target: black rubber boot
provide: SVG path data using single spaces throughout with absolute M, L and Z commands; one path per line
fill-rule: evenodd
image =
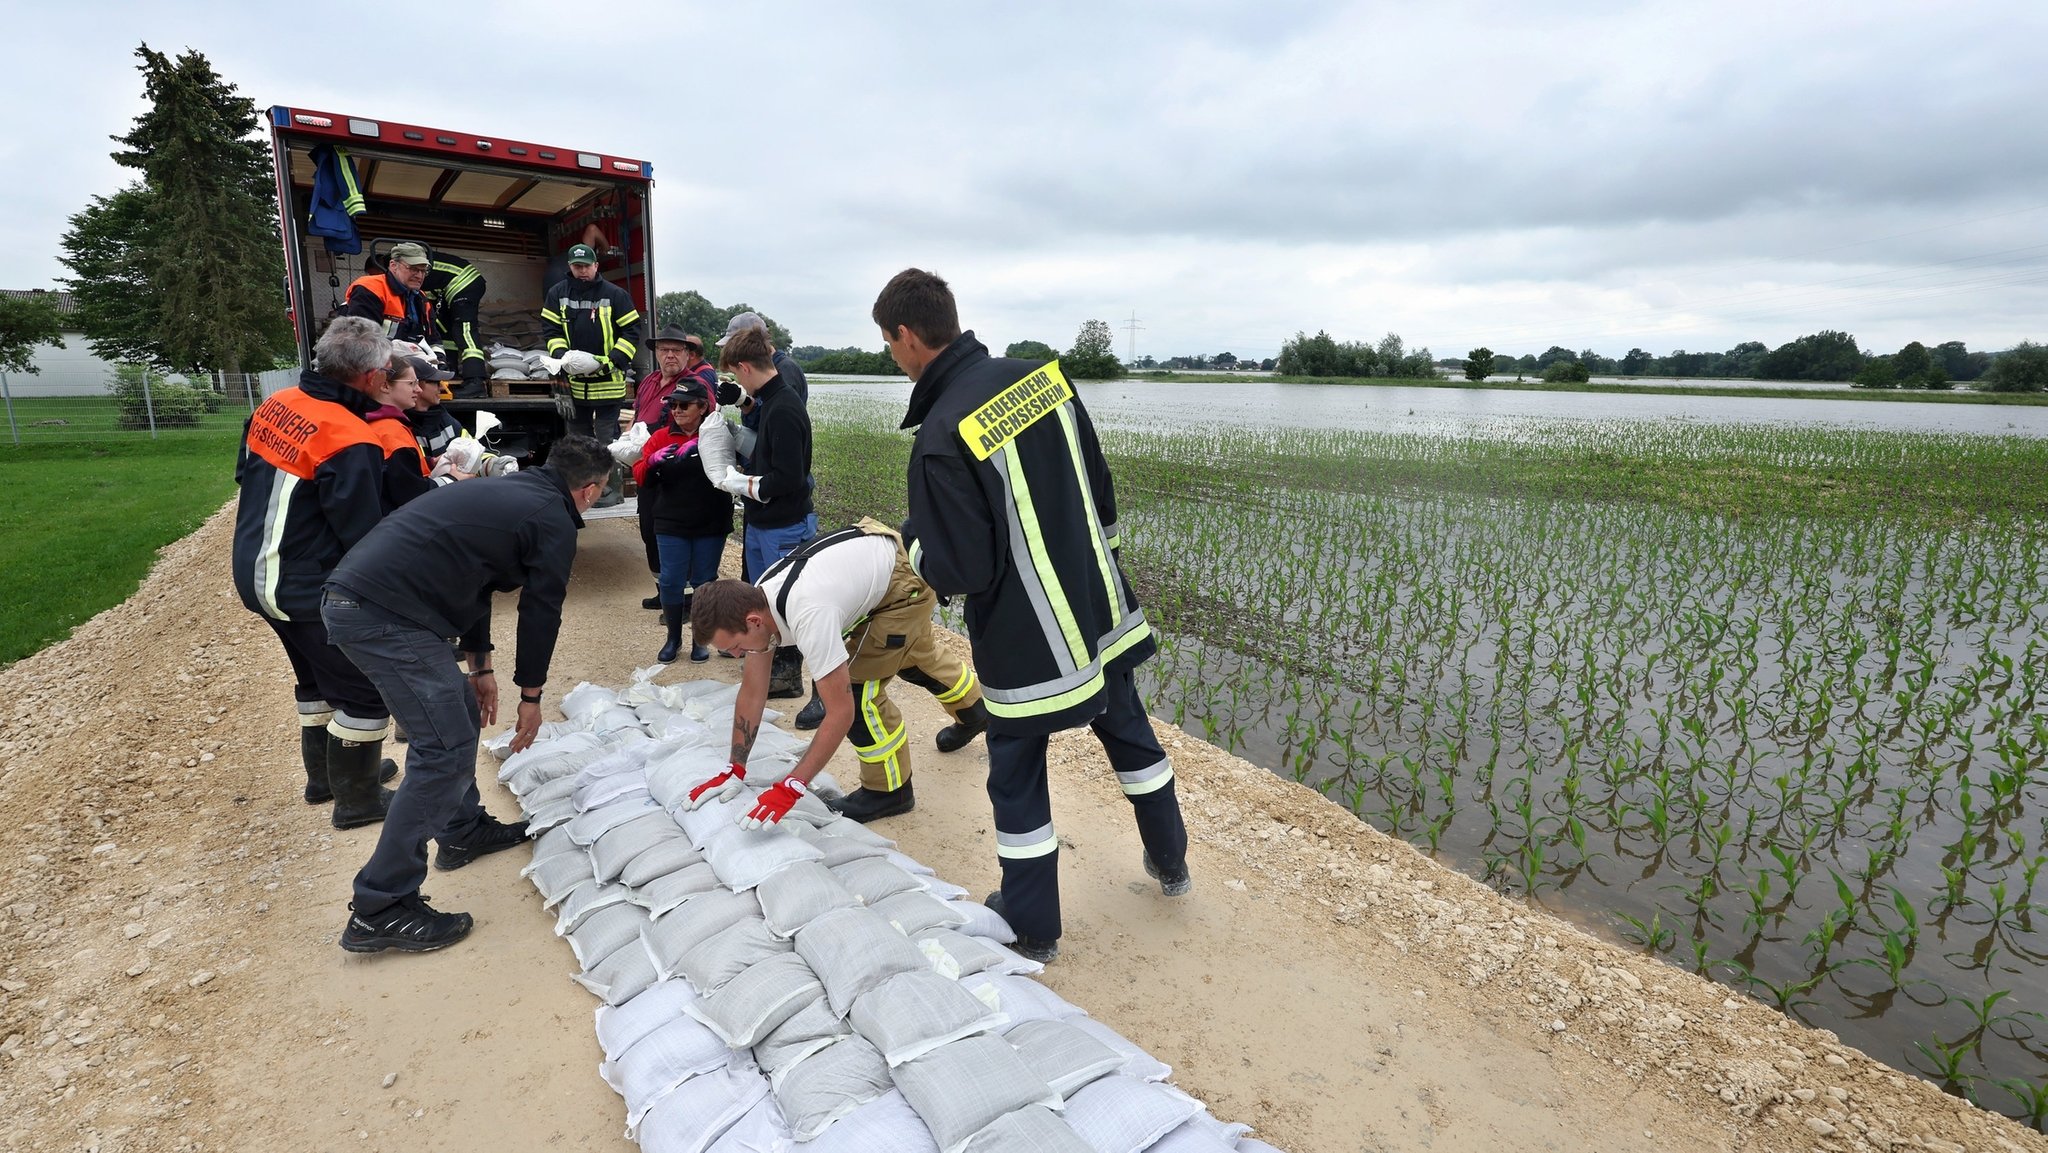
M 332 801 L 333 795 L 328 780 L 327 752 L 328 736 L 324 726 L 301 726 L 301 755 L 306 777 L 304 800 L 309 804 L 322 804 Z
M 327 747 L 328 735 L 324 727 L 302 727 L 302 759 L 307 777 L 303 798 L 309 804 L 324 804 L 333 801 L 333 794 L 328 780 Z M 396 777 L 400 766 L 393 759 L 385 758 L 381 763 L 378 779 L 380 784 L 387 783 Z
M 687 609 L 682 603 L 673 603 L 663 606 L 664 621 L 666 628 L 666 639 L 656 658 L 658 663 L 670 663 L 677 659 L 681 645 L 681 631 L 687 616 Z
M 907 781 L 898 788 L 887 792 L 861 787 L 835 801 L 827 801 L 828 807 L 841 815 L 858 822 L 864 823 L 909 812 L 915 807 L 914 795 L 912 782 Z
M 814 680 L 810 700 L 796 716 L 793 723 L 798 730 L 807 731 L 814 730 L 820 726 L 826 715 L 826 708 L 818 691 Z
M 989 719 L 984 702 L 978 701 L 960 712 L 954 723 L 943 728 L 936 734 L 935 743 L 938 750 L 943 753 L 951 753 L 963 748 L 987 728 Z
M 643 599 L 640 603 L 642 608 L 652 610 L 663 608 L 663 603 L 660 598 L 658 590 L 657 594 Z
M 1008 947 L 1026 958 L 1043 964 L 1051 962 L 1058 956 L 1059 948 L 1057 940 L 1040 940 L 1019 934 Z M 1002 893 L 998 890 L 989 894 L 983 903 L 1008 922 L 1008 917 Z
M 384 821 L 394 793 L 377 782 L 382 769 L 382 740 L 350 743 L 330 734 L 327 755 L 329 783 L 335 799 L 331 822 L 336 829 L 349 829 Z
M 783 646 L 777 648 L 773 654 L 768 699 L 789 699 L 803 696 L 802 661 L 800 652 L 796 646 Z

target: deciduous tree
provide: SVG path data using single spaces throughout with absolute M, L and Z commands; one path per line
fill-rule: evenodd
M 1495 355 L 1489 348 L 1479 347 L 1469 351 L 1465 360 L 1464 373 L 1466 379 L 1473 381 L 1483 381 L 1495 371 Z
M 2040 392 L 2048 388 L 2048 346 L 2030 341 L 2022 341 L 2012 348 L 1996 355 L 1988 371 L 1980 378 L 1975 387 L 1984 391 L 2007 392 Z
M 1082 323 L 1074 345 L 1061 359 L 1062 373 L 1070 379 L 1110 380 L 1124 376 L 1124 368 L 1113 352 L 1113 336 L 1107 322 L 1091 319 Z
M 34 349 L 40 345 L 63 346 L 61 320 L 53 302 L 49 299 L 0 295 L 0 371 L 20 373 L 36 373 L 40 370 L 32 364 Z
M 1031 340 L 1022 340 L 1011 343 L 1006 349 L 1004 355 L 1009 358 L 1040 361 L 1050 361 L 1058 358 L 1058 352 L 1043 342 Z
M 655 309 L 657 328 L 674 326 L 699 337 L 705 344 L 707 358 L 717 361 L 715 342 L 722 337 L 731 318 L 741 312 L 752 311 L 762 316 L 772 344 L 778 349 L 788 351 L 794 343 L 789 331 L 764 313 L 745 303 L 723 306 L 715 305 L 694 289 L 662 293 L 657 297 Z

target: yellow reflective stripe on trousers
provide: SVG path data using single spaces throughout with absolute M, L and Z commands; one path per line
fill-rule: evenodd
M 1018 527 L 1025 538 L 1026 550 L 1047 602 L 1068 648 L 1070 663 L 1077 667 L 1087 666 L 1090 655 L 1049 554 L 1026 475 L 1013 447 L 998 450 L 1010 482 L 1010 496 Z
M 1057 851 L 1058 839 L 1051 822 L 1039 828 L 1025 833 L 1013 833 L 997 832 L 997 853 L 1000 858 L 1015 859 L 1029 859 L 1049 855 Z
M 891 792 L 904 784 L 901 759 L 897 754 L 907 739 L 907 721 L 892 732 L 886 729 L 876 702 L 881 686 L 881 681 L 862 682 L 859 704 L 866 729 L 877 741 L 871 745 L 854 745 L 854 752 L 862 763 L 880 765 L 886 788 Z
M 951 687 L 936 696 L 936 700 L 942 704 L 950 704 L 961 699 L 975 688 L 975 675 L 972 668 L 963 665 L 962 674 Z
M 1137 796 L 1149 794 L 1165 786 L 1174 779 L 1169 760 L 1163 758 L 1156 763 L 1143 769 L 1116 773 L 1123 791 L 1129 796 Z

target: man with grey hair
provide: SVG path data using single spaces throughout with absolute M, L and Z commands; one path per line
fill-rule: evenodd
M 387 452 L 364 417 L 379 405 L 372 396 L 392 360 L 391 343 L 374 320 L 345 316 L 334 319 L 314 348 L 315 364 L 302 372 L 301 382 L 267 397 L 248 420 L 236 472 L 239 493 L 232 553 L 233 578 L 243 603 L 275 631 L 291 665 L 298 710 L 307 804 L 335 801 L 330 820 L 339 829 L 382 821 L 392 794 L 379 785 L 397 771 L 380 757 L 390 716 L 375 688 L 329 640 L 319 612 L 321 585 L 343 557 L 380 520 L 382 480 Z
M 423 344 L 432 338 L 431 305 L 421 289 L 434 263 L 423 244 L 407 241 L 393 245 L 384 258 L 384 270 L 367 272 L 350 284 L 340 315 L 361 317 L 382 325 L 384 334 L 391 339 Z
M 514 680 L 520 691 L 511 751 L 523 751 L 535 738 L 583 513 L 597 500 L 612 468 L 605 446 L 590 437 L 572 434 L 554 443 L 543 467 L 437 489 L 407 503 L 380 522 L 334 571 L 326 582 L 322 612 L 330 637 L 368 674 L 410 736 L 406 773 L 373 854 L 354 880 L 354 896 L 340 945 L 350 952 L 428 951 L 450 945 L 469 933 L 470 915 L 435 911 L 419 891 L 427 875 L 426 841 L 440 842 L 434 865 L 447 871 L 524 842 L 527 822 L 500 823 L 484 809 L 475 783 L 480 726 L 496 723 L 498 697 L 491 639 L 492 594 L 519 589 Z M 469 665 L 466 675 L 448 644 L 454 636 Z

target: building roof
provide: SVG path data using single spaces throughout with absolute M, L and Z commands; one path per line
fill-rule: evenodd
M 22 299 L 43 299 L 51 301 L 60 315 L 68 316 L 75 312 L 75 304 L 72 294 L 66 291 L 36 289 L 30 290 L 0 289 L 0 296 Z

